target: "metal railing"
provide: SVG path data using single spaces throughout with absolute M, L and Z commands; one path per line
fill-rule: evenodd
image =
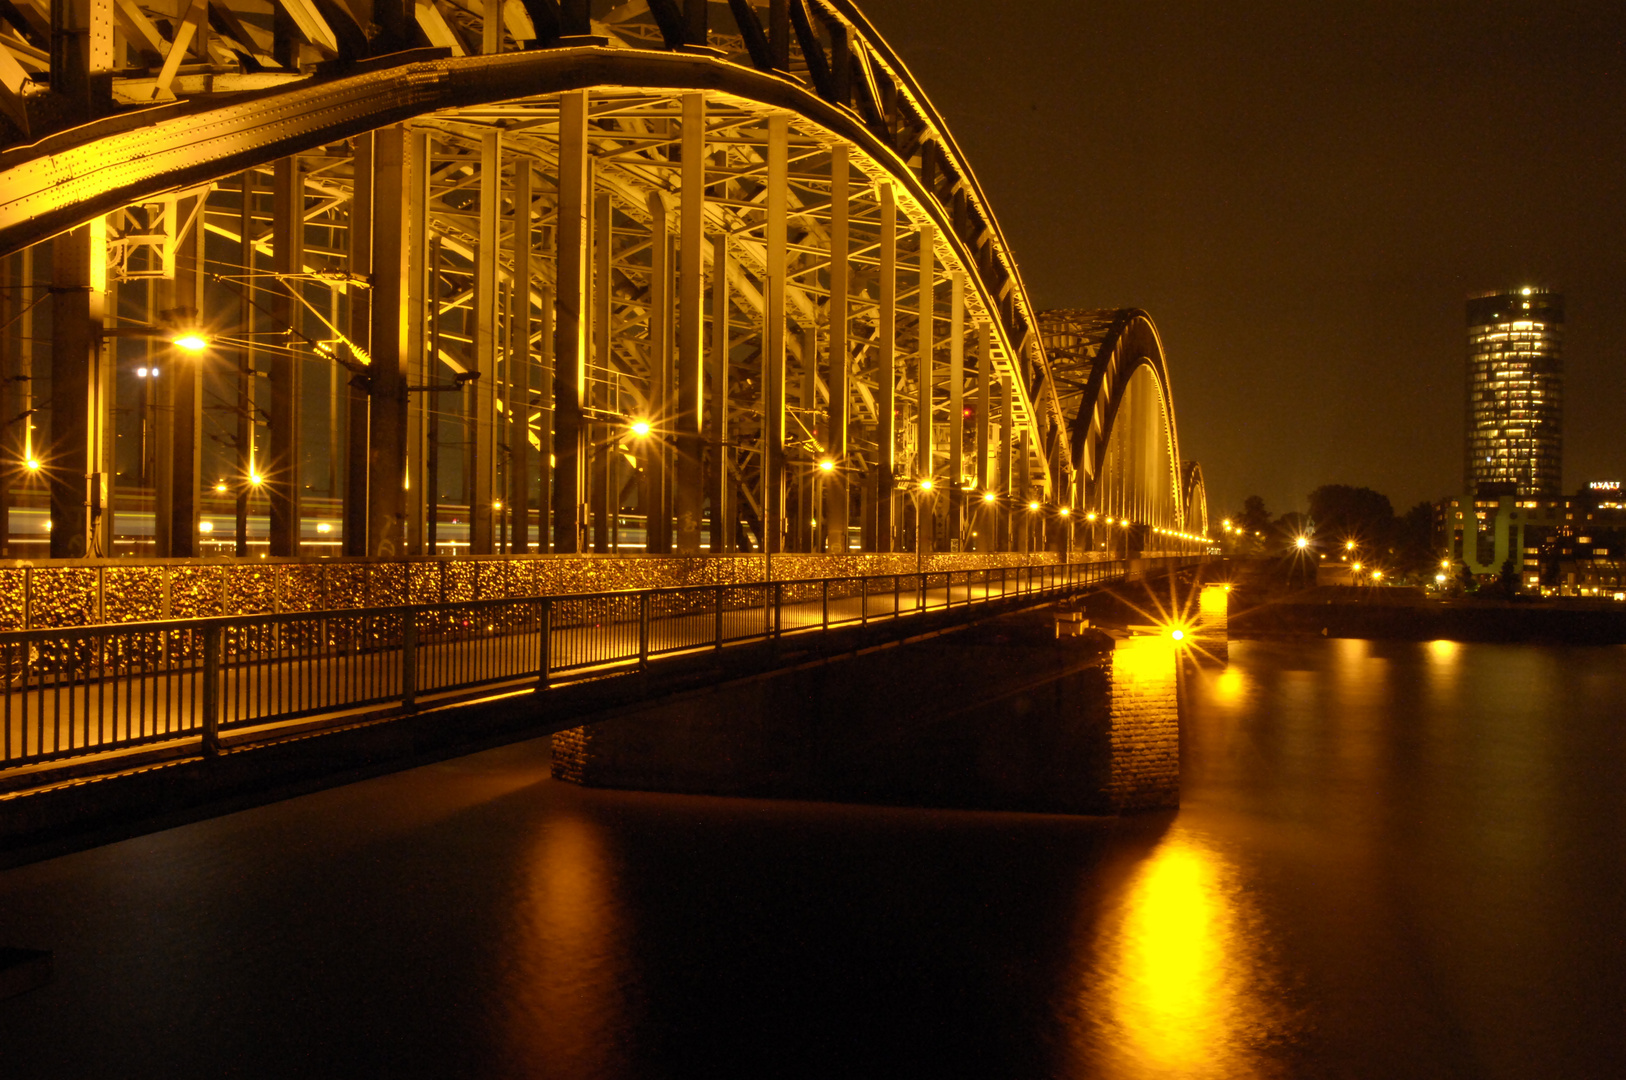
M 1127 563 L 1100 561 L 927 573 L 665 588 L 646 590 L 112 625 L 0 633 L 0 769 L 67 759 L 177 739 L 202 739 L 206 753 L 215 751 L 223 731 L 395 703 L 413 709 L 422 696 L 525 680 L 544 685 L 555 675 L 649 664 L 663 656 L 958 608 L 1069 592 L 1124 578 Z M 1140 560 L 1158 569 L 1192 560 Z

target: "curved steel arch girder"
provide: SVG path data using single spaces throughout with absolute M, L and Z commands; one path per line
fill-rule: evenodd
M 1151 371 L 1162 399 L 1164 422 L 1171 455 L 1171 495 L 1179 513 L 1185 515 L 1181 486 L 1179 445 L 1167 362 L 1159 334 L 1149 315 L 1141 309 L 1126 309 L 1120 312 L 1101 344 L 1080 401 L 1079 411 L 1069 420 L 1072 459 L 1081 477 L 1100 478 L 1115 419 L 1135 374 L 1143 367 Z
M 1205 484 L 1200 463 L 1196 461 L 1187 461 L 1182 463 L 1182 504 L 1185 515 L 1185 527 L 1206 537 L 1208 529 L 1208 520 Z
M 853 112 L 825 101 L 793 78 L 746 68 L 709 55 L 611 48 L 597 45 L 411 62 L 359 74 L 243 94 L 204 110 L 191 102 L 107 118 L 0 155 L 0 255 L 8 254 L 120 208 L 168 192 L 187 189 L 338 140 L 432 113 L 580 90 L 605 89 L 721 93 L 768 108 L 788 111 L 866 154 L 932 219 L 938 236 L 953 249 L 1004 347 L 1009 374 L 1020 372 L 1019 348 L 997 316 L 998 299 L 978 272 L 976 257 L 955 229 L 952 216 L 896 151 L 876 137 Z M 1032 388 L 1013 376 L 1019 393 L 1014 412 L 1031 427 L 1033 447 L 1045 445 Z M 1034 456 L 1049 486 L 1049 463 L 1043 453 Z M 1040 348 L 1039 370 L 1050 383 L 1048 364 Z

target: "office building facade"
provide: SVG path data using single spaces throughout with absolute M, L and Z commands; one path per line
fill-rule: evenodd
M 1486 496 L 1510 495 L 1522 498 L 1556 498 L 1561 492 L 1562 423 L 1562 344 L 1565 302 L 1562 294 L 1526 288 L 1472 298 L 1467 303 L 1468 351 L 1466 402 L 1465 491 Z

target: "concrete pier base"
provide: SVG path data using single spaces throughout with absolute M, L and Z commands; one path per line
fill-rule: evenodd
M 1058 635 L 1056 612 L 1044 609 L 994 619 L 923 640 L 833 658 L 627 710 L 552 737 L 555 776 L 588 786 L 673 792 L 1064 813 L 1106 813 L 1176 806 L 1178 799 L 1177 645 L 1167 637 L 1115 637 L 1097 630 Z
M 1199 595 L 1196 614 L 1192 630 L 1195 656 L 1199 662 L 1225 664 L 1228 660 L 1228 612 L 1231 588 L 1228 583 L 1202 585 Z

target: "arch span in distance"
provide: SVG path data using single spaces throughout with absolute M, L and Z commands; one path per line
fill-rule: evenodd
M 41 32 L 26 5 L 0 46 L 5 112 L 26 135 L 0 154 L 0 248 L 17 297 L 51 279 L 52 310 L 14 321 L 5 362 L 48 369 L 50 423 L 7 429 L 7 461 L 47 459 L 52 555 L 112 554 L 119 491 L 151 493 L 159 554 L 199 554 L 204 519 L 264 513 L 269 554 L 296 554 L 329 536 L 348 555 L 523 551 L 838 551 L 1079 549 L 1113 542 L 1095 520 L 1133 523 L 1136 548 L 1196 550 L 1202 486 L 1183 479 L 1167 371 L 1157 333 L 1144 313 L 1035 312 L 988 201 L 943 121 L 897 56 L 847 0 L 560 0 L 488 3 L 490 18 L 441 0 L 397 7 L 297 0 L 223 0 L 175 9 L 90 5 L 106 25 L 62 73 L 26 46 Z M 119 421 L 134 394 L 154 423 L 133 463 Z M 194 359 L 166 344 L 178 329 L 200 330 L 210 348 Z M 127 377 L 134 364 L 167 371 L 154 385 Z M 47 323 L 49 344 L 22 346 L 21 334 Z

